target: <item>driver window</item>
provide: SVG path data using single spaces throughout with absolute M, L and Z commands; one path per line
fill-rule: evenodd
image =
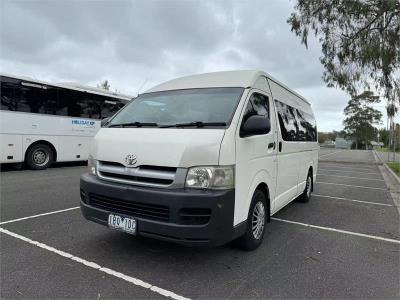
M 269 118 L 269 101 L 268 97 L 262 94 L 257 93 L 253 93 L 250 98 L 248 102 L 242 119 L 241 127 L 242 129 L 243 125 L 250 116 L 255 115 L 265 116 L 265 117 Z

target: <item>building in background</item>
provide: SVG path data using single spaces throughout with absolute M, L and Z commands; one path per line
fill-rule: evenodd
M 335 148 L 338 149 L 351 149 L 352 143 L 353 145 L 353 140 L 349 140 L 341 137 L 337 137 L 335 141 Z

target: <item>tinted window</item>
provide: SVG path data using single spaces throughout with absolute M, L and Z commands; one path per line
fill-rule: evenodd
M 107 117 L 109 117 L 116 113 L 116 112 L 124 106 L 124 104 L 121 100 L 114 98 L 104 98 L 101 113 L 102 118 Z
M 110 98 L 106 96 L 71 90 L 65 89 L 60 89 L 59 95 L 59 99 L 58 114 L 67 116 L 87 118 L 100 119 L 111 116 L 112 115 L 121 108 L 124 104 L 121 100 L 117 99 Z
M 125 105 L 121 100 L 99 95 L 62 88 L 29 82 L 7 77 L 1 77 L 1 110 L 6 110 L 24 112 L 47 114 L 76 117 L 100 119 L 112 115 Z
M 317 136 L 316 123 L 314 117 L 310 114 L 303 112 L 299 110 L 296 110 L 299 127 L 298 140 L 301 141 L 317 141 Z
M 19 81 L 9 78 L 1 77 L 1 110 L 19 111 L 18 110 L 19 106 L 18 99 L 17 99 L 15 94 L 17 89 L 18 89 Z
M 1 80 L 1 109 L 6 110 L 24 112 L 48 114 L 56 114 L 58 95 L 57 89 L 53 87 L 12 78 L 2 77 Z
M 81 117 L 82 115 L 82 109 L 79 103 L 80 96 L 80 92 L 77 91 L 60 88 L 59 88 L 58 92 L 58 96 L 57 115 L 64 116 Z
M 241 128 L 242 128 L 244 124 L 250 116 L 257 115 L 264 116 L 268 118 L 269 116 L 269 101 L 267 96 L 257 93 L 253 93 L 250 98 L 248 102 L 244 113 L 243 116 Z
M 316 122 L 314 116 L 294 108 L 276 100 L 276 104 L 281 133 L 283 140 L 288 141 L 317 141 L 317 135 Z
M 41 95 L 41 104 L 38 111 L 39 113 L 56 115 L 55 114 L 57 113 L 58 95 L 58 88 L 57 88 L 50 86 L 46 86 Z
M 77 101 L 78 105 L 82 108 L 82 112 L 81 116 L 84 117 L 97 119 L 101 119 L 102 117 L 101 110 L 102 112 L 103 97 L 99 95 L 86 93 L 81 92 Z
M 296 117 L 295 108 L 294 108 L 283 103 L 279 101 L 276 101 L 276 105 L 281 132 L 282 137 L 284 141 L 296 141 L 297 139 L 299 128 L 298 123 Z

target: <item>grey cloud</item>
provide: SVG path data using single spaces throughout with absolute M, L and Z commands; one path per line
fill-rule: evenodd
M 93 85 L 104 79 L 108 79 L 114 88 L 126 93 L 136 94 L 139 88 L 145 83 L 142 91 L 165 80 L 195 73 L 236 69 L 263 69 L 306 96 L 313 103 L 321 129 L 330 130 L 341 126 L 341 113 L 347 100 L 346 95 L 338 90 L 326 88 L 321 79 L 322 71 L 318 58 L 321 54 L 319 44 L 313 41 L 308 51 L 291 32 L 286 20 L 292 9 L 293 2 L 280 0 L 270 1 L 147 1 L 18 1 L 2 0 L 0 6 L 0 66 L 2 72 L 19 74 L 52 81 L 74 81 Z

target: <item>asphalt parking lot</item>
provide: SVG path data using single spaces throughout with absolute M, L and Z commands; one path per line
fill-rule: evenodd
M 190 248 L 159 241 L 130 236 L 87 221 L 81 215 L 79 208 L 79 174 L 86 172 L 86 167 L 64 165 L 43 171 L 9 170 L 1 172 L 1 298 L 163 298 L 170 297 L 175 299 L 192 298 L 352 298 L 400 299 L 400 247 L 399 214 L 372 153 L 367 151 L 330 150 L 321 149 L 318 175 L 311 201 L 306 204 L 294 202 L 276 214 L 268 225 L 263 245 L 254 252 L 243 252 L 230 245 L 214 248 Z

